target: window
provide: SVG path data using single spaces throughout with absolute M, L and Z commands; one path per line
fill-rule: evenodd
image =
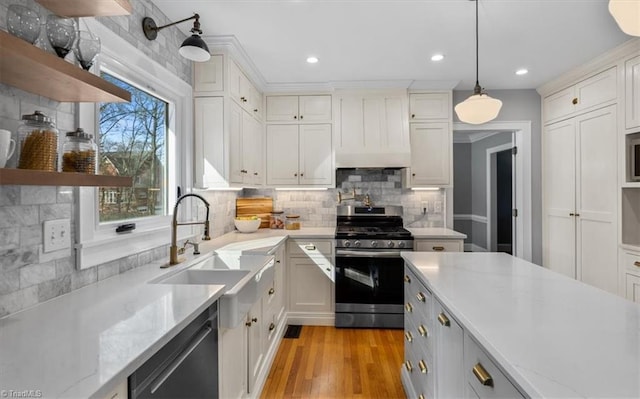
M 100 103 L 98 120 L 99 126 L 98 146 L 100 156 L 99 173 L 104 175 L 125 176 L 133 176 L 133 187 L 125 187 L 116 189 L 103 187 L 99 189 L 99 222 L 119 221 L 167 214 L 166 198 L 167 190 L 165 179 L 167 166 L 166 134 L 168 125 L 167 112 L 169 103 L 131 84 L 108 73 L 101 72 L 102 78 L 130 92 L 131 96 L 131 103 Z

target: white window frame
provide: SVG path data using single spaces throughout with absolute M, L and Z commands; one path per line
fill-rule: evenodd
M 136 229 L 132 232 L 121 234 L 115 233 L 115 226 L 126 222 L 112 222 L 100 224 L 98 216 L 98 188 L 90 187 L 80 187 L 76 189 L 77 200 L 76 217 L 76 263 L 78 269 L 84 269 L 165 245 L 170 243 L 171 221 L 178 186 L 182 187 L 182 194 L 191 191 L 193 149 L 192 118 L 193 112 L 192 87 L 177 76 L 148 57 L 142 52 L 96 20 L 88 18 L 81 21 L 88 29 L 101 39 L 101 51 L 98 64 L 93 68 L 99 73 L 98 68 L 119 78 L 129 81 L 170 104 L 167 114 L 169 124 L 166 135 L 167 157 L 169 164 L 167 176 L 168 215 L 127 220 L 136 223 Z M 98 104 L 88 103 L 79 103 L 77 107 L 77 125 L 98 133 Z M 179 229 L 178 234 L 181 239 L 193 236 L 196 229 L 186 226 Z M 189 219 L 191 210 L 187 207 L 181 211 L 181 219 Z

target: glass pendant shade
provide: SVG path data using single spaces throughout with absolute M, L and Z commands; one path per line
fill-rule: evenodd
M 491 97 L 486 94 L 481 93 L 472 95 L 464 101 L 455 106 L 455 111 L 460 121 L 471 124 L 482 124 L 490 121 L 496 118 L 502 106 L 502 101 Z
M 193 34 L 184 41 L 181 46 L 179 50 L 179 54 L 188 59 L 193 61 L 200 62 L 204 62 L 209 60 L 211 56 L 208 47 L 199 35 Z
M 609 0 L 609 11 L 614 18 L 621 30 L 625 33 L 632 36 L 640 36 L 640 0 Z

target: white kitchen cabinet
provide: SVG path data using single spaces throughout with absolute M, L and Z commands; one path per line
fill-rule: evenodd
M 332 157 L 331 125 L 325 124 L 311 124 L 309 125 L 268 125 L 266 133 L 267 184 L 275 186 L 307 185 L 312 186 L 332 186 L 334 171 Z
M 230 398 L 237 399 L 245 397 L 248 391 L 248 355 L 247 351 L 248 345 L 248 328 L 243 322 L 240 325 L 232 329 L 224 328 L 219 328 L 219 390 L 221 398 Z
M 630 274 L 632 273 L 626 273 L 625 276 L 626 291 L 625 294 L 626 298 L 636 303 L 640 303 L 640 275 Z
M 629 300 L 640 303 L 640 252 L 634 252 L 623 250 L 621 256 L 621 263 L 620 268 L 624 278 L 624 296 Z
M 627 129 L 634 129 L 640 127 L 640 55 L 626 61 L 625 64 L 625 108 L 625 123 Z
M 264 362 L 265 348 L 265 342 L 263 332 L 264 321 L 263 317 L 262 300 L 258 300 L 249 311 L 247 315 L 247 319 L 245 323 L 248 329 L 247 335 L 248 337 L 247 343 L 248 359 L 248 393 L 253 394 L 256 390 L 256 382 Z
M 229 103 L 229 128 L 230 146 L 229 150 L 230 168 L 229 174 L 231 183 L 255 186 L 261 184 L 263 174 L 262 170 L 263 158 L 263 151 L 262 128 L 260 123 L 238 105 L 234 103 Z
M 308 240 L 300 239 L 289 239 L 287 245 L 287 269 L 289 306 L 288 323 L 324 325 L 334 325 L 334 295 L 333 282 L 330 277 L 334 275 L 333 256 L 333 240 L 319 239 Z
M 448 120 L 451 116 L 451 96 L 450 92 L 439 92 L 435 93 L 413 93 L 409 94 L 409 102 L 410 122 L 429 121 L 429 120 L 440 119 Z
M 266 100 L 267 114 L 266 118 L 267 122 L 289 122 L 300 123 L 309 122 L 316 123 L 321 122 L 330 123 L 332 120 L 332 104 L 330 95 L 307 95 L 299 96 L 287 95 L 285 96 L 267 96 Z
M 228 64 L 229 86 L 229 94 L 232 100 L 236 102 L 246 111 L 251 115 L 257 118 L 261 118 L 262 112 L 262 96 L 234 61 L 230 60 Z
M 543 208 L 544 222 L 543 245 L 543 266 L 613 293 L 618 293 L 617 248 L 617 131 L 616 106 L 610 106 L 546 126 L 543 133 L 543 173 L 544 189 Z
M 571 86 L 546 97 L 543 101 L 543 108 L 544 122 L 549 123 L 567 118 L 589 110 L 617 99 L 617 76 L 616 67 L 613 67 L 596 74 Z
M 442 305 L 436 301 L 434 315 L 437 321 L 435 324 L 437 366 L 436 381 L 437 393 L 436 397 L 443 398 L 458 398 L 463 397 L 465 384 L 464 363 L 463 345 L 464 335 L 463 329 Z
M 335 130 L 335 154 L 337 167 L 405 167 L 410 165 L 411 159 L 408 119 L 407 95 L 405 91 L 390 91 L 370 93 L 341 93 L 334 96 L 334 111 L 336 115 Z
M 406 179 L 405 186 L 412 187 L 437 186 L 449 186 L 452 184 L 453 146 L 451 125 L 447 122 L 431 122 L 427 123 L 412 123 L 410 128 L 411 130 L 411 167 L 406 171 L 409 175 Z
M 414 239 L 414 251 L 439 252 L 464 252 L 464 240 L 457 240 L 452 239 L 446 240 L 418 239 Z
M 208 61 L 204 62 L 199 62 L 193 63 L 194 67 L 194 83 L 193 88 L 194 92 L 194 96 L 198 96 L 215 94 L 219 95 L 224 89 L 224 75 L 223 71 L 224 67 L 224 55 L 212 55 Z

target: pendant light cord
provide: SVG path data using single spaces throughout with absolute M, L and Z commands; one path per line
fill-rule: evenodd
M 476 30 L 475 34 L 476 42 L 476 83 L 474 89 L 474 94 L 481 94 L 482 89 L 479 84 L 479 43 L 478 12 L 478 4 L 479 0 L 475 0 L 475 25 Z

